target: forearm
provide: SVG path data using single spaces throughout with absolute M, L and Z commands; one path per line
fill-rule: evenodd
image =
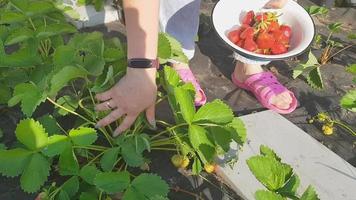
M 159 17 L 159 0 L 124 0 L 123 4 L 125 15 L 127 36 L 128 48 L 128 58 L 141 58 L 156 59 L 157 55 L 158 32 L 159 26 L 158 27 Z

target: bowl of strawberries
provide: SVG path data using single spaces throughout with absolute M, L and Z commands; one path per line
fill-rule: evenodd
M 289 0 L 285 6 L 281 9 L 264 9 L 267 0 L 251 0 L 247 1 L 237 0 L 220 0 L 215 6 L 212 15 L 213 26 L 221 39 L 236 52 L 243 56 L 251 59 L 267 61 L 276 60 L 280 60 L 299 55 L 305 51 L 311 44 L 313 40 L 315 32 L 315 28 L 314 23 L 307 11 L 293 0 Z

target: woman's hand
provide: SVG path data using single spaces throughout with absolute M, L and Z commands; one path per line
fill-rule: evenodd
M 148 121 L 152 127 L 156 127 L 155 116 L 155 104 L 157 92 L 156 79 L 156 68 L 141 69 L 128 68 L 127 73 L 114 87 L 107 91 L 96 95 L 97 99 L 103 103 L 96 105 L 96 110 L 99 111 L 111 110 L 111 113 L 97 123 L 96 127 L 101 127 L 106 126 L 123 116 L 125 116 L 125 118 L 118 128 L 117 128 L 112 136 L 116 136 L 130 127 L 141 112 L 146 111 L 146 116 Z
M 271 1 L 267 2 L 265 6 L 264 7 L 264 8 L 271 9 L 276 9 L 283 8 L 287 2 L 289 0 L 269 0 Z

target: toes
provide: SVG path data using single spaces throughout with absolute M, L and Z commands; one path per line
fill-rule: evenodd
M 272 104 L 281 109 L 287 109 L 289 108 L 291 103 L 292 103 L 292 98 L 290 94 L 288 93 L 290 92 L 284 92 L 280 94 L 273 97 L 272 98 L 271 103 L 272 101 Z

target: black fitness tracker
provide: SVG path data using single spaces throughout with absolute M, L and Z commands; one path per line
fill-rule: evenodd
M 158 60 L 154 60 L 143 58 L 130 58 L 132 59 L 128 59 L 128 67 L 131 68 L 145 69 L 148 68 L 155 68 L 156 66 L 156 61 Z

